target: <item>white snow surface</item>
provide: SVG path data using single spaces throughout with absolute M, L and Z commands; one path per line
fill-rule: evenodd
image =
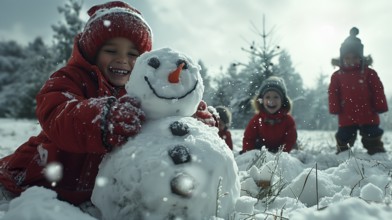
M 63 219 L 92 220 L 96 219 L 91 216 L 80 211 L 80 209 L 66 202 L 60 201 L 56 199 L 56 194 L 54 191 L 40 187 L 35 186 L 30 188 L 21 194 L 21 196 L 16 198 L 11 201 L 9 205 L 8 212 L 4 213 L 1 219 L 6 220 L 52 220 Z
M 231 151 L 217 135 L 217 128 L 208 126 L 189 116 L 195 112 L 203 90 L 198 65 L 184 55 L 167 48 L 144 54 L 138 59 L 127 88 L 130 94 L 138 97 L 148 117 L 140 133 L 121 148 L 106 156 L 102 162 L 91 201 L 97 206 L 93 213 L 100 209 L 102 215 L 91 216 L 77 207 L 56 199 L 56 193 L 51 190 L 33 186 L 11 201 L 0 200 L 0 219 L 16 219 L 20 220 L 45 219 L 61 220 L 76 219 L 82 220 L 99 219 L 109 220 L 134 219 L 225 219 L 231 220 L 254 219 L 289 219 L 293 220 L 336 219 L 355 220 L 392 219 L 391 195 L 392 157 L 391 132 L 386 132 L 383 139 L 387 153 L 368 155 L 363 148 L 359 139 L 351 150 L 335 155 L 334 131 L 298 131 L 298 136 L 300 148 L 289 153 L 279 152 L 273 155 L 264 149 L 251 151 L 240 155 L 243 130 L 231 130 L 235 150 Z M 0 119 L 0 157 L 6 156 L 11 153 L 31 135 L 39 134 L 39 125 L 35 121 Z M 183 69 L 175 86 L 167 84 L 168 76 L 178 65 L 178 60 L 188 62 L 188 68 Z M 47 169 L 51 182 L 61 178 L 61 167 L 56 163 Z M 159 60 L 162 68 L 149 68 L 153 57 Z M 170 127 L 176 128 L 174 133 Z M 153 66 L 157 67 L 154 59 Z
M 335 155 L 334 131 L 312 131 L 298 130 L 298 137 L 301 144 L 300 150 L 288 154 L 284 153 L 273 155 L 266 152 L 266 162 L 277 162 L 281 178 L 285 180 L 286 186 L 275 198 L 271 203 L 267 204 L 247 193 L 256 193 L 261 190 L 250 179 L 250 167 L 252 167 L 252 160 L 261 152 L 253 151 L 242 155 L 238 155 L 241 145 L 243 130 L 232 130 L 234 146 L 234 157 L 239 169 L 239 175 L 241 179 L 241 195 L 235 205 L 235 209 L 230 219 L 255 219 L 259 220 L 266 219 L 275 219 L 274 216 L 282 216 L 282 219 L 299 220 L 325 220 L 334 219 L 357 220 L 392 219 L 391 194 L 390 186 L 391 182 L 392 156 L 392 131 L 386 131 L 383 138 L 387 153 L 369 156 L 361 146 L 360 139 L 356 142 L 352 151 Z M 29 216 L 21 219 L 38 219 L 42 216 L 57 216 L 49 219 L 59 220 L 78 219 L 84 220 L 93 218 L 75 207 L 66 205 L 62 202 L 52 198 L 54 191 L 32 188 L 25 192 L 33 191 L 29 194 L 23 194 L 14 200 L 18 199 L 18 203 L 25 203 L 25 207 L 10 206 L 6 203 L 0 205 L 0 219 L 7 219 L 6 216 L 17 211 L 22 215 Z M 11 153 L 32 135 L 37 135 L 39 131 L 39 126 L 36 121 L 5 119 L 0 119 L 0 136 L 3 141 L 0 144 L 0 157 L 6 156 Z M 56 204 L 60 204 L 61 212 L 51 208 Z M 316 163 L 317 167 L 318 199 L 316 192 Z M 155 183 L 157 187 L 162 183 L 157 180 L 161 178 L 156 176 Z M 192 207 L 197 209 L 203 204 L 193 203 Z M 151 156 L 150 160 L 162 160 L 154 156 Z M 34 206 L 26 204 L 33 202 Z M 262 173 L 262 169 L 255 166 Z M 377 201 L 368 200 L 372 198 Z M 63 214 L 68 212 L 68 216 Z

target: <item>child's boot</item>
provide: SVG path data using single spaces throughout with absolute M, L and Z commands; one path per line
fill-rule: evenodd
M 378 153 L 382 153 L 386 152 L 385 147 L 384 149 L 383 143 L 381 140 L 382 135 L 378 137 L 362 137 L 362 142 L 365 149 L 367 149 L 369 155 L 372 155 Z
M 356 139 L 356 137 L 354 137 L 351 139 L 347 141 L 343 141 L 339 139 L 339 138 L 335 136 L 335 138 L 337 143 L 336 147 L 337 145 L 337 150 L 336 154 L 338 154 L 344 151 L 346 151 L 353 146 Z

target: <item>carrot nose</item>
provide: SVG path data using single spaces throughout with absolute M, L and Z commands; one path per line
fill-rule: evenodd
M 170 83 L 177 83 L 179 82 L 179 78 L 183 67 L 185 64 L 186 63 L 182 63 L 176 68 L 178 69 L 174 70 L 171 74 L 170 72 L 168 79 Z

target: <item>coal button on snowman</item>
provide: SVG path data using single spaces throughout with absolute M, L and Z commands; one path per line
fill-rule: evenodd
M 189 152 L 188 148 L 182 145 L 178 145 L 169 150 L 169 155 L 173 161 L 175 165 L 179 164 L 186 163 L 191 161 L 191 156 Z
M 181 122 L 177 121 L 176 121 L 171 124 L 170 125 L 170 129 L 173 135 L 178 136 L 183 136 L 189 133 L 189 126 L 188 126 L 185 124 Z

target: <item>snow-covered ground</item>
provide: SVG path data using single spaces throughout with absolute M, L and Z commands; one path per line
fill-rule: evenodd
M 334 131 L 297 131 L 301 149 L 290 154 L 284 153 L 273 155 L 264 151 L 252 151 L 242 155 L 237 155 L 241 145 L 242 130 L 232 130 L 235 158 L 239 168 L 239 174 L 241 181 L 241 196 L 236 205 L 236 209 L 230 219 L 289 219 L 293 220 L 322 219 L 368 220 L 373 219 L 392 219 L 391 195 L 392 169 L 392 132 L 386 131 L 383 140 L 388 153 L 370 156 L 366 154 L 358 139 L 352 151 L 335 155 Z M 27 191 L 20 197 L 12 200 L 10 204 L 0 204 L 0 219 L 50 219 L 63 220 L 72 218 L 85 220 L 94 218 L 82 212 L 78 208 L 55 199 L 55 194 L 51 191 L 36 187 Z M 40 130 L 36 121 L 4 119 L 0 119 L 0 157 L 6 156 L 32 135 L 38 134 Z M 269 183 L 269 187 L 258 187 L 256 181 L 260 185 Z

